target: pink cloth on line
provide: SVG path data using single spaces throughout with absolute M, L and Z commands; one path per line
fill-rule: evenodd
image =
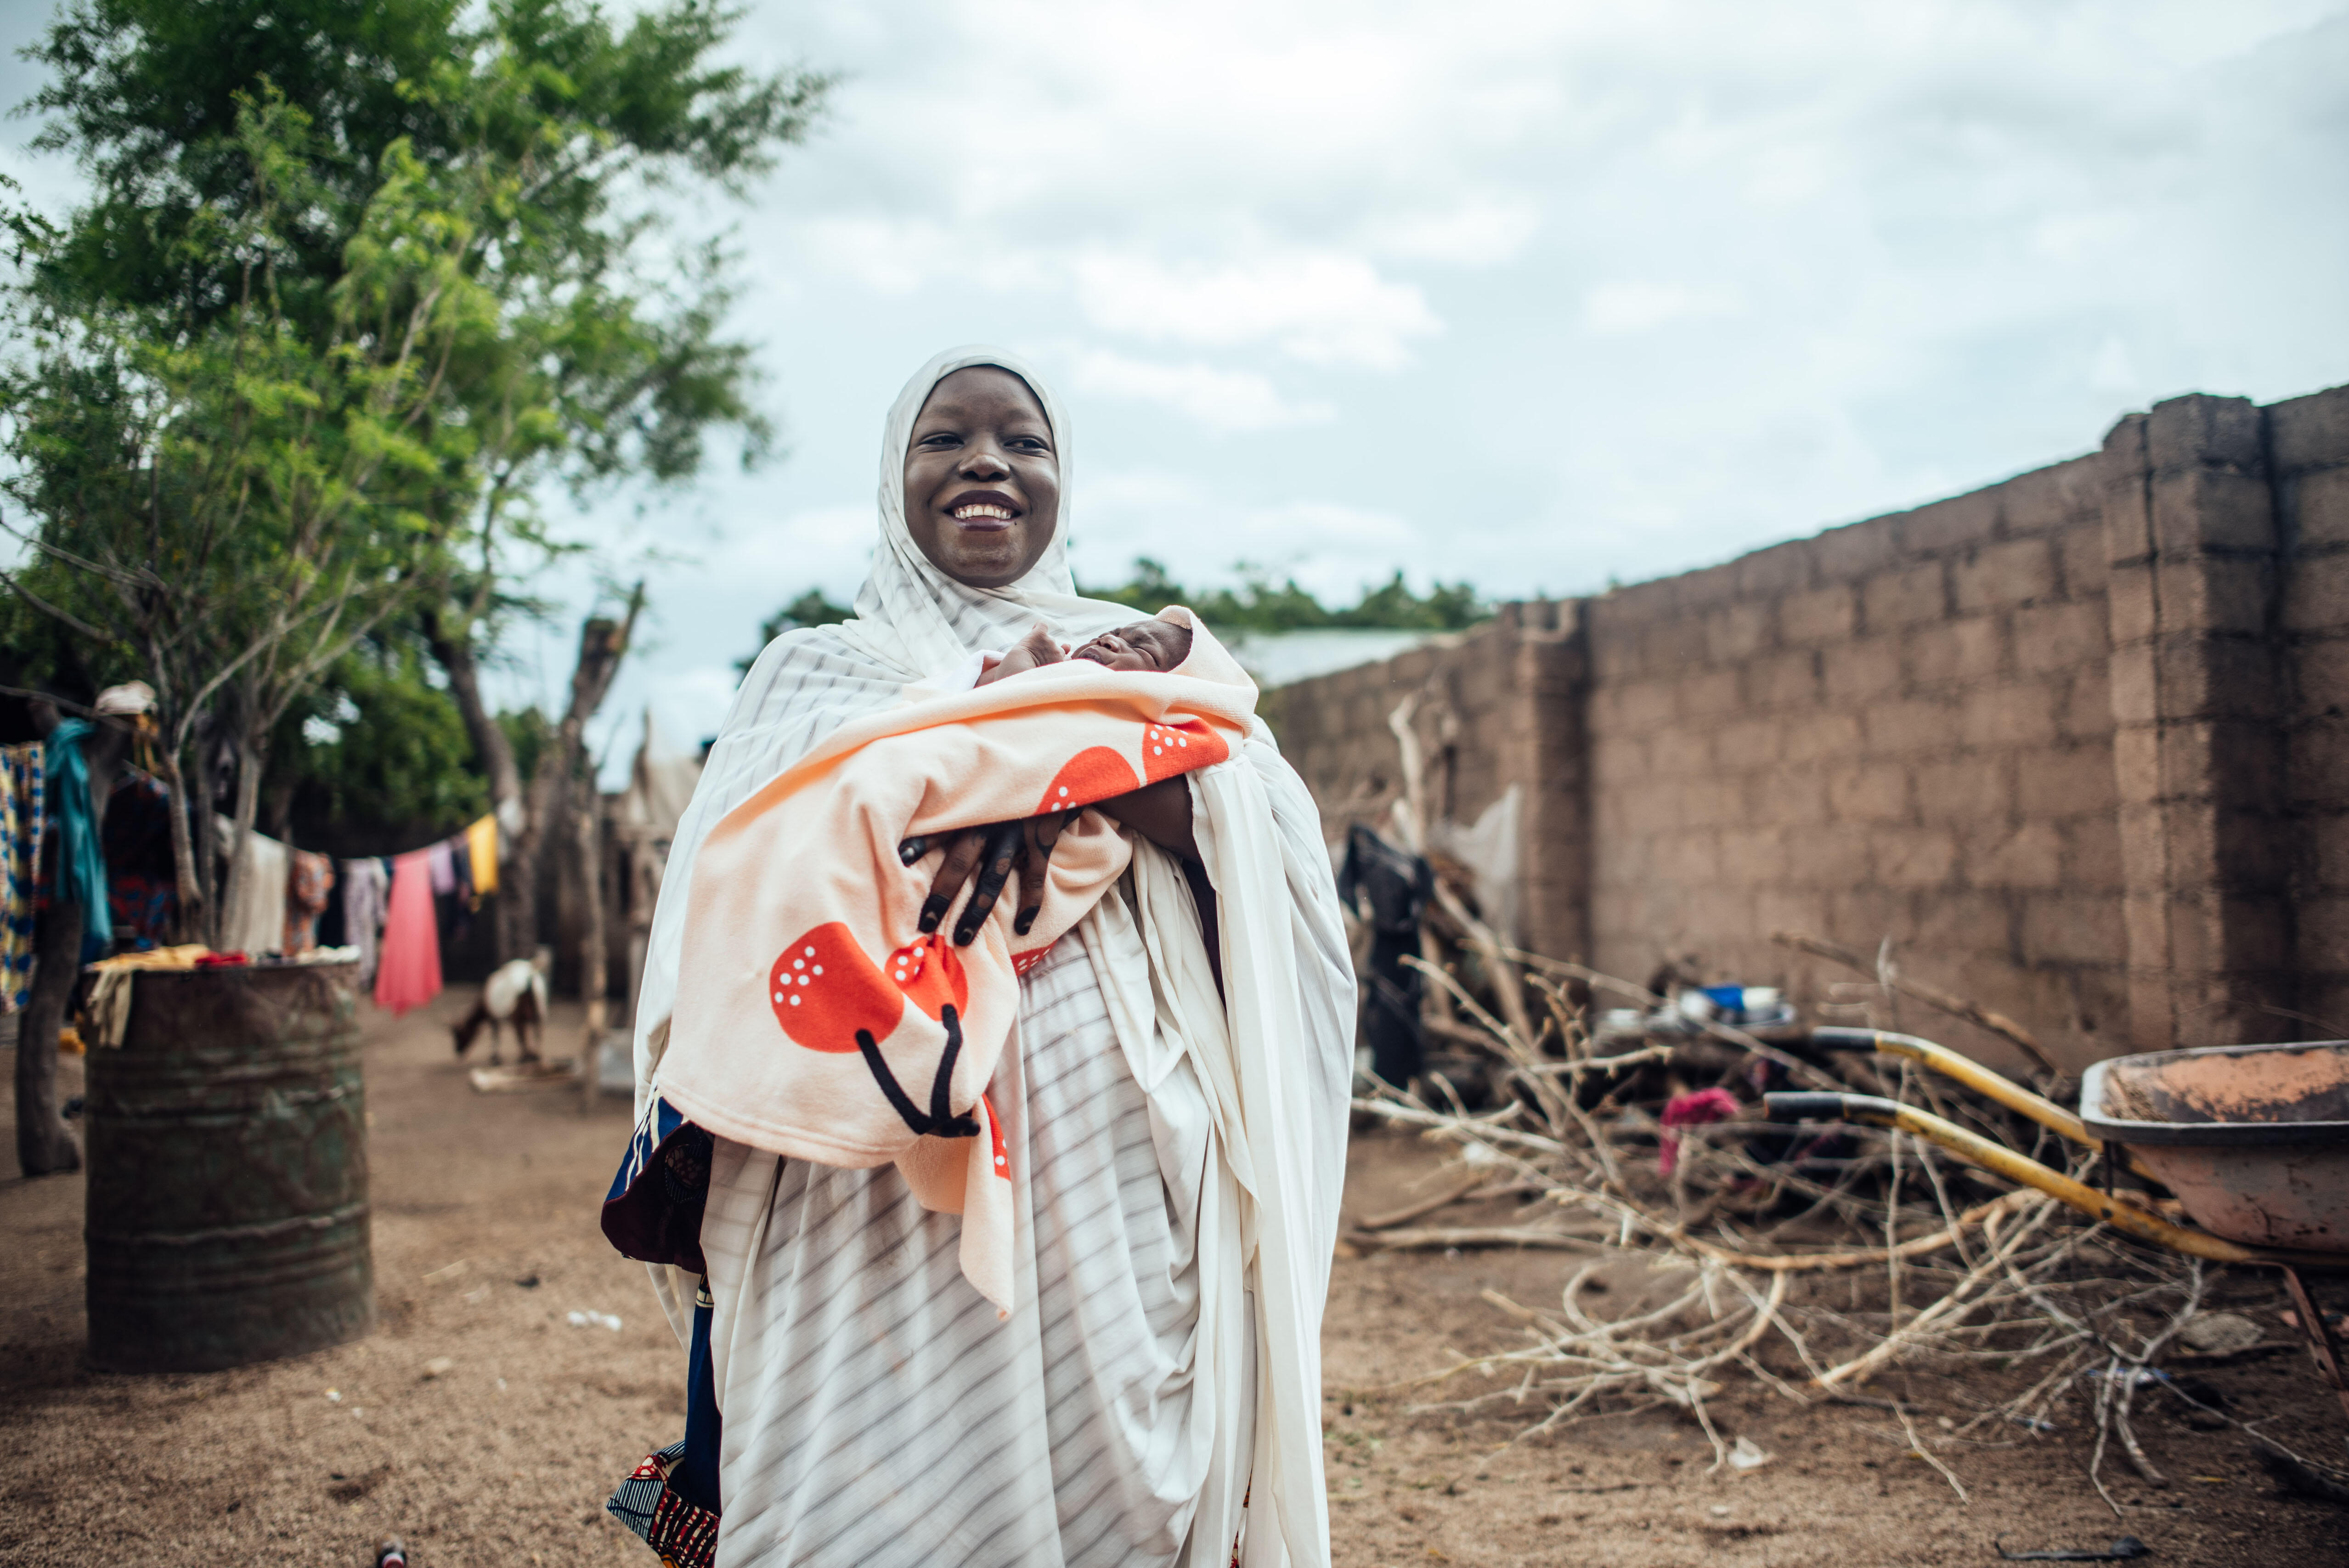
M 428 857 L 430 879 L 429 891 L 435 894 L 449 894 L 457 891 L 452 841 L 445 841 L 431 846 L 422 853 Z
M 1673 1097 L 1668 1103 L 1661 1119 L 1665 1130 L 1660 1135 L 1659 1172 L 1670 1176 L 1676 1167 L 1680 1142 L 1678 1128 L 1711 1124 L 1734 1116 L 1742 1108 L 1740 1102 L 1725 1088 L 1714 1087 Z
M 399 856 L 394 861 L 392 882 L 376 975 L 375 1004 L 398 1015 L 431 1000 L 443 988 L 429 859 L 431 851 Z

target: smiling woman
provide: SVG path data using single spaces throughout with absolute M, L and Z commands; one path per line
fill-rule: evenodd
M 1041 404 L 1023 379 L 996 366 L 965 367 L 943 378 L 924 405 L 908 446 L 905 481 L 906 526 L 921 553 L 947 576 L 974 588 L 998 588 L 1026 576 L 1058 535 L 1061 479 L 1051 428 Z
M 1330 1559 L 1320 1464 L 1319 1330 L 1340 1191 L 1354 1009 L 1352 972 L 1315 806 L 1250 706 L 1255 689 L 1185 610 L 1136 629 L 1131 607 L 1077 596 L 1065 555 L 1069 424 L 1049 388 L 1011 356 L 977 348 L 941 355 L 909 381 L 885 425 L 878 545 L 853 620 L 783 631 L 750 667 L 675 837 L 656 912 L 637 1014 L 638 1131 L 606 1212 L 606 1234 L 646 1262 L 691 1354 L 688 1429 L 672 1471 L 647 1465 L 709 1527 L 678 1560 L 750 1568 L 1126 1568 L 1322 1567 Z M 976 976 L 993 965 L 1017 986 L 1017 1014 L 992 1072 L 964 1085 L 947 1055 L 918 1065 L 932 1107 L 907 1117 L 918 1154 L 868 1167 L 830 1164 L 785 1138 L 760 1146 L 695 1129 L 662 1093 L 693 1103 L 695 1062 L 721 1050 L 788 1050 L 798 985 L 870 968 L 874 985 L 847 1075 L 902 1047 L 912 954 Z M 1050 786 L 981 793 L 1032 763 L 1055 780 L 1104 748 L 1029 757 L 986 702 L 1094 713 L 1044 672 L 976 693 L 979 655 L 1040 628 L 1055 643 L 1143 638 L 1151 657 L 1068 659 L 1067 670 L 1127 697 L 1208 706 L 1218 680 L 1235 742 L 1188 770 L 1154 761 L 1192 732 L 1171 713 L 1117 736 L 1135 755 L 1093 806 L 978 828 L 955 810 L 975 799 L 1054 799 Z M 857 723 L 895 738 L 968 734 L 970 760 L 938 775 L 936 817 L 893 815 L 878 863 L 842 858 L 841 833 L 793 830 L 748 855 L 734 849 L 770 803 L 829 790 L 852 811 L 883 810 L 849 770 Z M 760 900 L 820 885 L 879 934 L 854 954 L 781 933 L 795 995 L 761 989 L 746 1016 L 724 1011 L 689 974 L 725 943 L 765 943 Z M 1063 828 L 1071 842 L 1124 856 L 1056 943 L 1019 950 Z M 761 1113 L 749 1093 L 711 1099 L 709 1120 Z M 1018 913 L 991 907 L 1024 859 Z M 959 1042 L 961 1003 L 923 1016 Z M 1076 870 L 1051 866 L 1053 897 L 1078 897 Z M 712 1151 L 678 1166 L 668 1149 L 699 1137 Z M 982 1125 L 995 1140 L 989 1161 L 963 1161 Z M 908 1178 L 962 1169 L 976 1186 Z

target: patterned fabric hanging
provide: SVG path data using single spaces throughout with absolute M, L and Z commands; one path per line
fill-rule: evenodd
M 46 816 L 46 795 L 42 745 L 34 743 L 0 748 L 0 1015 L 18 1011 L 28 1003 L 32 963 L 35 892 L 38 874 L 38 853 Z

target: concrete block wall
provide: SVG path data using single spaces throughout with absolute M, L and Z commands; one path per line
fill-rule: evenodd
M 2284 567 L 2275 606 L 2283 665 L 2284 810 L 2296 829 L 2287 884 L 2291 898 L 2292 963 L 2298 982 L 2292 1033 L 2349 1038 L 2349 387 L 2273 405 L 2266 410 L 2264 449 L 2275 503 L 2278 542 Z
M 1380 815 L 1401 784 L 1388 714 L 1415 692 L 1432 805 L 1464 821 L 1514 782 L 1530 790 L 1525 868 L 1529 942 L 1637 981 L 1665 959 L 1692 954 L 1708 977 L 1781 983 L 1815 1006 L 1857 975 L 1772 944 L 1775 931 L 1803 930 L 1871 953 L 1885 937 L 1913 973 L 2026 1021 L 2068 1062 L 2174 1046 L 2349 1032 L 2349 387 L 2262 408 L 2240 399 L 2189 396 L 2120 420 L 2100 451 L 1970 493 L 1576 603 L 1513 606 L 1480 633 L 1269 695 L 1285 748 L 1316 791 L 1330 830 Z M 1995 1060 L 2014 1060 L 1996 1039 L 1910 1007 L 1902 1020 Z
M 2093 458 L 2039 470 L 1990 489 L 1790 542 L 1713 569 L 1619 591 L 1589 603 L 1593 964 L 1640 979 L 1666 956 L 1692 955 L 1708 975 L 1783 984 L 1814 1004 L 1855 975 L 1772 944 L 1774 932 L 1798 930 L 1872 953 L 1884 937 L 1930 978 L 2033 1023 L 2082 1056 L 2122 1023 L 2127 954 L 2114 804 L 2101 490 Z M 1990 1049 L 1964 1026 L 1935 1023 L 1960 1048 Z

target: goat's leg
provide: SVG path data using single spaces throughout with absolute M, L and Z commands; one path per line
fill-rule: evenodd
M 492 1016 L 488 1020 L 492 1044 L 489 1063 L 493 1068 L 502 1065 L 502 1023 Z

